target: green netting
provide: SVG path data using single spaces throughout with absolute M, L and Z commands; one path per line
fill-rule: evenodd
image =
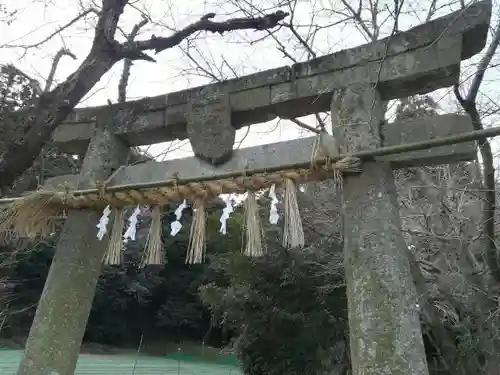
M 238 362 L 236 356 L 233 354 L 214 354 L 210 352 L 202 352 L 198 355 L 191 354 L 183 352 L 179 352 L 173 354 L 167 355 L 166 358 L 173 360 L 185 362 L 190 362 L 209 363 L 216 364 L 233 366 L 238 367 Z
M 81 354 L 79 358 L 75 375 L 158 375 L 162 374 L 167 375 L 241 375 L 240 371 L 236 365 L 234 357 L 230 356 L 227 358 L 221 356 L 220 361 L 212 362 L 204 362 L 202 359 L 180 353 L 176 353 L 165 357 L 161 357 L 126 355 L 93 355 Z M 22 351 L 16 350 L 0 350 L 0 375 L 14 375 L 22 356 Z M 229 361 L 225 364 L 222 362 Z

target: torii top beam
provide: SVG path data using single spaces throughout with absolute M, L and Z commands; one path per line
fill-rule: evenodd
M 116 134 L 131 146 L 136 146 L 187 138 L 188 134 L 187 123 L 193 110 L 193 102 L 205 104 L 212 100 L 219 100 L 223 96 L 229 109 L 230 124 L 234 129 L 270 120 L 278 116 L 286 118 L 301 116 L 329 109 L 332 89 L 358 83 L 377 83 L 384 100 L 429 92 L 442 87 L 447 87 L 457 82 L 461 61 L 479 53 L 485 45 L 491 16 L 492 5 L 491 0 L 485 0 L 471 5 L 466 8 L 384 39 L 301 63 L 269 70 L 216 84 L 212 84 L 134 101 L 106 106 L 78 109 L 53 133 L 53 139 L 61 150 L 72 153 L 84 152 L 92 135 L 95 116 L 104 111 L 111 111 L 125 115 L 131 110 L 137 110 L 140 114 L 134 123 L 113 123 Z

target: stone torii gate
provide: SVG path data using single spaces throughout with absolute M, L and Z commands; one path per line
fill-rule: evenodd
M 78 110 L 54 132 L 53 139 L 61 151 L 86 155 L 80 175 L 56 177 L 47 182 L 47 186 L 56 187 L 66 181 L 79 189 L 94 188 L 120 166 L 126 163 L 129 147 L 179 139 L 189 138 L 196 157 L 126 166 L 118 171 L 108 184 L 109 190 L 118 185 L 163 181 L 167 175 L 182 180 L 223 177 L 242 170 L 251 175 L 256 171 L 284 169 L 309 164 L 314 137 L 232 151 L 236 129 L 280 117 L 291 118 L 331 109 L 334 134 L 344 154 L 442 137 L 473 130 L 469 117 L 454 115 L 435 116 L 392 123 L 384 122 L 383 101 L 431 91 L 458 83 L 461 61 L 479 53 L 485 45 L 492 6 L 488 0 L 385 39 L 309 61 L 262 72 L 225 82 L 116 105 Z M 395 168 L 473 160 L 476 156 L 476 142 L 463 143 L 378 157 L 364 161 L 361 174 L 345 177 L 343 196 L 345 270 L 348 300 L 351 356 L 354 374 L 428 374 L 420 326 L 416 292 L 411 278 L 402 235 L 392 171 Z M 18 371 L 18 375 L 71 375 L 74 371 L 101 267 L 104 245 L 96 239 L 95 228 L 101 212 L 74 210 L 68 215 L 26 345 L 24 357 Z

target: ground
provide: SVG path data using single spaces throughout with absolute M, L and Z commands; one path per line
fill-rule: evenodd
M 241 375 L 240 371 L 236 365 L 204 360 L 182 353 L 175 353 L 168 356 L 152 356 L 142 355 L 138 357 L 134 352 L 124 353 L 118 354 L 81 354 L 78 363 L 75 375 L 161 375 Z M 22 355 L 22 350 L 16 349 L 4 349 L 0 348 L 0 374 L 5 375 L 14 375 Z M 227 362 L 233 362 L 228 359 Z

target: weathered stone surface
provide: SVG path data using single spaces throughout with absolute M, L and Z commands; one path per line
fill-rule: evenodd
M 326 180 L 324 181 L 307 183 L 303 185 L 304 193 L 297 194 L 301 218 L 304 226 L 308 225 L 314 229 L 318 236 L 321 235 L 328 238 L 334 238 L 338 243 L 342 243 L 342 235 L 343 219 L 341 209 L 341 195 L 338 191 L 334 180 Z M 306 241 L 306 244 L 311 244 Z
M 491 15 L 491 1 L 482 1 L 471 5 L 466 11 L 455 12 L 393 35 L 388 45 L 389 38 L 381 39 L 373 43 L 364 44 L 357 47 L 314 59 L 309 61 L 295 64 L 292 68 L 297 78 L 351 67 L 358 65 L 364 65 L 374 61 L 379 61 L 385 56 L 386 58 L 432 45 L 443 38 L 452 35 L 462 34 L 461 47 L 463 60 L 479 52 L 484 48 Z
M 375 165 L 366 165 L 366 171 L 362 175 L 347 179 L 344 186 L 345 190 L 343 202 L 345 269 L 349 307 L 349 320 L 353 374 L 427 374 L 427 367 L 422 339 L 416 293 L 405 252 L 406 245 L 401 234 L 401 228 L 394 184 L 392 180 L 392 170 L 388 164 Z
M 70 212 L 58 243 L 57 248 L 37 310 L 25 348 L 25 352 L 17 373 L 19 375 L 45 375 L 49 374 L 72 375 L 74 372 L 93 299 L 96 285 L 101 269 L 103 253 L 107 241 L 97 241 L 95 226 L 101 216 L 99 212 L 84 210 Z M 106 179 L 112 171 L 125 162 L 129 150 L 111 133 L 109 129 L 97 129 L 91 142 L 83 164 L 78 184 L 79 189 L 94 186 L 96 181 Z
M 88 146 L 94 130 L 95 124 L 92 120 L 88 122 L 74 122 L 64 123 L 57 127 L 53 133 L 52 138 L 57 144 L 61 151 L 65 151 L 76 154 L 82 153 Z
M 296 82 L 296 92 L 293 98 L 308 97 L 322 93 L 330 93 L 337 88 L 355 84 L 380 83 L 379 89 L 384 100 L 392 99 L 416 93 L 425 93 L 440 87 L 452 85 L 458 77 L 459 69 L 458 69 L 461 59 L 461 36 L 455 35 L 441 38 L 435 43 L 427 47 L 369 62 L 364 62 L 348 68 L 321 72 L 298 78 Z M 439 76 L 432 81 L 425 79 L 429 74 Z M 336 59 L 335 55 L 329 55 L 329 59 Z
M 252 89 L 271 85 L 283 82 L 289 80 L 291 76 L 291 70 L 289 66 L 285 66 L 279 68 L 262 71 L 257 73 L 226 81 L 228 88 L 228 92 L 234 93 Z
M 333 134 L 338 140 L 341 153 L 352 153 L 361 150 L 380 148 L 382 144 L 381 130 L 380 127 L 384 118 L 384 108 L 381 100 L 377 97 L 371 98 L 371 93 L 365 91 L 370 90 L 372 86 L 366 85 L 361 86 L 354 86 L 347 88 L 342 88 L 335 91 L 332 97 L 332 120 L 334 125 L 332 129 Z
M 460 61 L 477 53 L 484 47 L 491 13 L 491 2 L 487 0 L 472 5 L 467 8 L 393 36 L 387 48 L 385 39 L 374 43 L 338 52 L 306 62 L 261 72 L 225 82 L 193 88 L 165 95 L 117 104 L 111 107 L 125 111 L 131 108 L 145 108 L 156 113 L 156 118 L 147 115 L 129 128 L 123 128 L 117 125 L 116 133 L 132 146 L 187 138 L 186 124 L 189 111 L 189 103 L 192 98 L 207 92 L 227 92 L 229 96 L 232 126 L 236 128 L 270 120 L 279 115 L 287 118 L 301 116 L 329 109 L 331 92 L 337 88 L 355 84 L 379 82 L 378 88 L 385 100 L 427 92 L 456 83 L 458 79 Z M 86 129 L 96 113 L 110 108 L 109 106 L 80 109 L 54 132 L 54 140 L 63 151 L 79 153 L 91 137 Z
M 473 131 L 473 128 L 469 117 L 456 114 L 445 114 L 447 115 L 418 117 L 414 119 L 410 119 L 390 124 L 382 124 L 381 131 L 384 146 L 396 145 L 414 142 L 418 142 L 424 139 L 436 139 L 445 136 Z M 468 143 L 437 147 L 425 150 L 407 152 L 391 156 L 385 156 L 377 157 L 376 160 L 390 162 L 398 169 L 402 166 L 407 167 L 422 165 L 435 165 L 463 161 L 469 161 L 474 160 L 477 156 L 477 149 L 476 142 L 468 142 Z M 463 155 L 456 159 L 457 155 Z
M 285 117 L 296 117 L 328 109 L 329 103 L 327 99 L 334 89 L 355 84 L 380 81 L 380 88 L 387 87 L 385 99 L 391 99 L 408 93 L 432 91 L 437 88 L 453 85 L 458 78 L 458 66 L 461 60 L 460 38 L 441 38 L 441 40 L 431 47 L 387 58 L 383 61 L 377 61 L 343 70 L 331 71 L 274 84 L 231 93 L 227 89 L 227 85 L 213 84 L 186 91 L 186 100 L 199 101 L 205 95 L 220 95 L 227 104 L 227 109 L 222 108 L 224 102 L 202 105 L 194 103 L 187 104 L 177 103 L 168 107 L 164 110 L 156 110 L 139 115 L 137 121 L 124 125 L 116 124 L 115 134 L 132 146 L 136 146 L 189 137 L 188 128 L 203 141 L 200 130 L 209 132 L 209 126 L 200 124 L 198 130 L 193 131 L 196 121 L 201 122 L 202 115 L 229 112 L 223 116 L 230 116 L 232 128 L 235 129 L 261 121 L 267 121 L 278 115 Z M 54 131 L 53 139 L 63 151 L 76 152 L 84 148 L 91 136 L 92 124 L 88 122 L 82 123 L 64 123 Z M 432 80 L 426 80 L 426 74 L 432 74 Z M 220 129 L 216 126 L 215 134 L 220 134 Z M 227 126 L 226 131 L 229 136 L 231 129 Z M 191 126 L 185 125 L 189 121 Z M 214 121 L 219 124 L 223 121 Z
M 236 130 L 231 123 L 231 112 L 229 104 L 229 96 L 226 90 L 221 90 L 221 86 L 214 85 L 201 88 L 200 91 L 191 97 L 188 107 L 187 120 L 187 133 L 195 156 L 206 162 L 216 166 L 226 162 L 232 157 Z
M 299 139 L 235 150 L 232 159 L 223 165 L 215 167 L 201 161 L 194 157 L 169 160 L 162 162 L 152 161 L 128 166 L 118 172 L 109 185 L 146 182 L 151 181 L 162 181 L 175 174 L 180 178 L 197 178 L 201 179 L 239 171 L 243 172 L 245 168 L 252 169 L 274 168 L 290 163 L 309 163 L 315 136 Z M 385 146 L 394 146 L 406 142 L 416 142 L 437 137 L 442 137 L 462 132 L 472 131 L 472 125 L 468 116 L 451 114 L 432 117 L 414 119 L 385 124 L 381 129 L 382 138 Z M 411 166 L 439 164 L 444 162 L 463 161 L 472 160 L 476 157 L 477 151 L 475 142 L 468 142 L 445 147 L 386 156 L 380 159 L 392 163 L 395 168 Z M 340 140 L 345 135 L 344 141 L 350 136 L 349 140 L 359 139 L 357 132 L 366 125 L 359 121 L 357 126 L 350 129 L 348 125 L 336 127 L 334 132 Z M 64 185 L 77 186 L 74 182 L 77 176 L 58 176 L 46 181 L 45 188 L 60 188 Z M 347 147 L 350 152 L 353 148 Z
M 428 371 L 420 324 L 416 291 L 411 277 L 405 242 L 401 233 L 401 225 L 392 169 L 389 163 L 365 163 L 362 174 L 346 177 L 344 184 L 342 210 L 344 221 L 344 237 L 345 273 L 349 311 L 349 325 L 352 371 L 354 375 L 404 374 L 427 375 Z M 374 86 L 367 85 L 340 90 L 334 93 L 332 103 L 332 124 L 339 124 L 333 128 L 335 134 L 346 135 L 344 146 L 354 150 L 381 146 L 381 139 L 377 131 L 383 118 L 382 101 Z M 363 136 L 352 137 L 353 132 L 365 132 Z M 354 130 L 347 130 L 350 124 L 354 125 Z

